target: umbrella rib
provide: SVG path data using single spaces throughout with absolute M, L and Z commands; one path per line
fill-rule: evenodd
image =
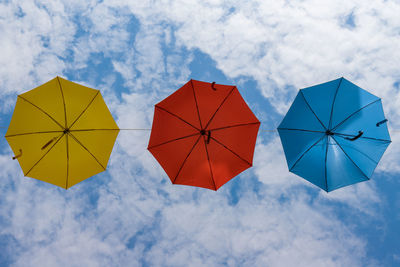
M 252 123 L 246 123 L 234 125 L 222 127 L 213 129 L 210 129 L 210 131 L 214 131 L 221 130 L 229 128 L 239 127 L 242 126 L 253 125 L 260 124 L 260 122 L 254 122 Z
M 332 105 L 331 110 L 329 124 L 328 126 L 330 130 L 331 126 L 331 125 L 333 113 L 334 106 L 336 99 L 336 98 L 338 91 L 343 79 L 343 77 L 342 77 L 336 90 Z
M 39 110 L 46 115 L 52 120 L 59 126 L 63 129 L 65 128 L 56 120 L 49 114 L 45 111 L 25 98 L 20 95 L 17 96 L 22 99 L 38 109 Z
M 106 169 L 94 155 L 90 152 L 88 148 L 81 143 L 70 131 L 69 135 L 70 134 L 72 138 L 86 150 L 96 161 L 105 171 Z
M 317 119 L 321 125 L 322 125 L 325 130 L 327 129 L 322 122 L 318 117 L 309 104 L 302 91 L 300 90 L 302 96 L 304 100 L 308 107 Z
M 200 124 L 201 129 L 203 129 L 201 120 L 200 115 L 198 104 L 194 88 L 193 84 L 192 79 L 190 81 L 192 89 L 195 102 L 197 111 L 198 117 Z
M 176 141 L 191 137 L 198 135 L 200 134 L 198 133 L 194 133 L 196 134 L 193 134 L 177 138 L 167 141 L 164 142 L 156 145 L 154 145 L 150 147 L 148 147 L 148 149 L 152 149 L 156 147 L 158 147 L 162 145 L 163 145 Z
M 65 189 L 68 189 L 68 185 L 69 173 L 69 147 L 68 134 L 66 134 L 66 145 L 67 161 L 67 168 L 66 181 L 66 185 Z
M 187 124 L 191 126 L 195 129 L 199 131 L 201 130 L 199 129 L 195 126 L 185 120 L 173 113 L 167 110 L 166 109 L 156 105 L 155 107 L 160 109 L 179 119 Z
M 27 176 L 38 163 L 51 151 L 58 142 L 62 139 L 63 135 L 62 133 L 59 138 L 57 140 L 46 152 L 30 169 L 23 175 L 26 176 Z
M 210 138 L 212 139 L 222 146 L 226 149 L 228 150 L 240 159 L 250 166 L 252 166 L 252 164 L 251 163 L 244 159 L 239 155 L 231 149 L 229 148 L 221 142 L 219 141 L 213 137 Z
M 381 141 L 389 143 L 393 142 L 391 140 L 381 139 L 370 137 L 361 136 L 360 139 L 369 139 L 379 141 Z M 334 133 L 335 135 L 342 136 L 340 135 L 351 137 L 355 137 L 356 135 L 345 134 L 341 133 Z
M 332 131 L 333 131 L 343 124 L 343 123 L 356 114 L 365 108 L 379 101 L 381 101 L 380 97 L 379 99 L 376 100 L 370 103 L 359 109 L 351 114 L 341 122 L 332 129 Z
M 91 100 L 85 108 L 78 116 L 74 121 L 68 128 L 71 128 L 78 120 L 86 111 L 91 105 L 97 96 L 99 95 L 100 91 L 98 90 L 94 97 Z
M 214 190 L 217 190 L 217 187 L 216 186 L 214 177 L 211 165 L 209 154 L 207 147 L 207 143 L 206 142 L 205 137 L 203 134 L 203 139 L 206 152 L 207 156 L 207 158 L 208 162 L 211 175 L 211 179 L 213 183 L 214 187 Z
M 8 137 L 13 137 L 27 135 L 35 134 L 50 133 L 61 133 L 64 131 L 42 131 L 40 132 L 36 132 L 24 133 L 16 134 L 8 135 L 4 136 L 7 138 Z
M 192 152 L 199 141 L 201 137 L 201 134 L 196 141 L 186 157 L 182 163 L 182 164 L 179 169 L 173 181 L 171 182 L 174 184 L 180 173 L 182 169 L 188 158 Z
M 215 116 L 222 106 L 226 101 L 228 98 L 232 93 L 236 87 L 234 86 L 227 95 L 216 110 L 204 128 L 205 129 L 209 126 L 211 122 L 214 118 Z
M 65 100 L 61 84 L 59 77 L 57 75 L 57 80 L 59 85 L 62 97 L 64 109 L 65 123 L 65 127 L 66 129 L 68 124 L 67 122 L 67 118 L 66 107 Z
M 298 131 L 310 132 L 315 133 L 324 133 L 326 132 L 320 131 L 308 130 L 302 129 L 286 128 L 278 128 L 278 130 L 283 130 Z
M 325 135 L 323 136 L 319 139 L 304 152 L 296 161 L 289 170 L 290 172 L 297 164 L 309 150 L 310 150 L 325 137 Z
M 369 181 L 369 178 L 360 168 L 350 157 L 344 150 L 341 145 L 337 142 L 335 138 L 332 136 L 333 139 L 343 152 L 347 157 L 359 170 Z
M 328 148 L 329 140 L 329 136 L 325 136 L 327 137 L 326 147 L 325 156 L 325 180 L 326 190 L 328 193 L 329 189 L 328 191 L 327 175 L 327 162 Z

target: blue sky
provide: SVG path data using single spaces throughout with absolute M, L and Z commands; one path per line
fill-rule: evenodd
M 121 132 L 113 151 L 107 171 L 66 190 L 24 176 L 4 138 L 0 142 L 0 266 L 396 266 L 400 265 L 400 196 L 398 192 L 400 172 L 400 85 L 400 19 L 400 2 L 393 0 L 368 2 L 359 0 L 345 1 L 235 1 L 210 0 L 172 1 L 81 1 L 39 0 L 35 1 L 0 1 L 0 126 L 8 127 L 17 95 L 50 80 L 57 75 L 100 90 L 120 128 L 151 128 L 154 105 L 191 79 L 236 85 L 249 105 L 262 123 L 254 155 L 254 166 L 215 191 L 172 184 L 157 162 L 146 149 L 149 137 L 149 131 Z M 299 89 L 343 77 L 382 98 L 393 141 L 383 157 L 371 180 L 327 193 L 289 172 L 278 135 L 267 131 L 277 127 Z

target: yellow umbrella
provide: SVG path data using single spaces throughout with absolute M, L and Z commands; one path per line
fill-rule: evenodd
M 105 170 L 115 141 L 119 132 L 119 129 L 105 103 L 99 90 L 92 89 L 72 82 L 59 77 L 57 77 L 36 88 L 18 96 L 13 115 L 5 137 L 16 156 L 12 159 L 17 158 L 25 176 L 35 178 L 61 187 L 66 189 L 96 174 Z

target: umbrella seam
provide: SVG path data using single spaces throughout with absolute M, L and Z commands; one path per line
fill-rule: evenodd
M 377 101 L 381 101 L 381 100 L 379 97 L 378 99 L 370 103 L 359 109 L 351 114 L 341 122 L 334 127 L 332 128 L 332 132 L 333 131 L 343 124 L 343 123 L 356 114 L 365 108 L 373 104 L 379 102 Z
M 346 156 L 353 164 L 354 165 L 358 168 L 361 173 L 369 180 L 370 179 L 361 169 L 350 157 L 344 150 L 341 145 L 337 142 L 335 138 L 332 136 L 333 139 L 343 152 Z
M 63 137 L 63 133 L 58 139 L 47 151 L 33 166 L 29 169 L 27 173 L 24 174 L 24 176 L 27 176 L 37 164 L 39 164 L 40 161 L 49 153 L 62 138 Z
M 14 137 L 26 135 L 36 134 L 49 133 L 61 133 L 64 131 L 44 131 L 42 132 L 36 132 L 24 133 L 18 134 L 6 135 L 5 138 L 10 137 Z
M 100 91 L 98 89 L 97 92 L 93 98 L 91 100 L 86 107 L 78 116 L 74 121 L 68 128 L 72 128 L 72 127 L 80 118 L 86 111 L 91 105 L 94 102 L 95 98 L 99 95 Z
M 310 150 L 326 136 L 324 135 L 312 145 L 299 157 L 289 170 L 289 171 L 293 170 L 293 169 L 297 164 L 309 150 Z
M 207 124 L 206 123 L 205 129 L 209 126 L 211 122 L 214 118 L 217 113 L 226 101 L 231 94 L 232 96 L 232 93 L 236 87 L 237 86 L 233 86 L 233 88 L 231 90 L 224 99 L 214 113 L 211 117 Z
M 218 144 L 222 146 L 226 149 L 232 153 L 240 159 L 250 166 L 252 166 L 252 164 L 246 160 L 244 159 L 238 154 L 231 149 L 229 148 L 221 142 L 213 137 L 210 138 L 212 139 L 218 143 Z
M 173 181 L 171 182 L 174 184 L 180 173 L 182 169 L 188 158 L 194 149 L 195 147 L 198 143 L 201 137 L 201 134 L 196 141 L 186 157 L 182 163 L 182 164 L 177 173 Z
M 305 102 L 310 110 L 314 115 L 325 130 L 327 129 L 316 114 L 313 110 L 309 104 L 302 91 L 300 89 L 300 92 Z
M 80 142 L 79 139 L 77 139 L 71 132 L 69 133 L 73 139 L 87 151 L 96 161 L 105 171 L 106 169 L 100 162 L 89 150 L 89 149 Z
M 327 181 L 327 162 L 328 148 L 329 140 L 329 136 L 325 136 L 327 137 L 326 147 L 325 156 L 325 181 L 326 189 L 327 193 L 329 191 Z
M 201 120 L 200 115 L 198 104 L 194 88 L 192 80 L 190 80 L 191 85 L 192 89 L 195 102 L 198 116 L 199 121 L 201 129 L 203 129 Z
M 213 129 L 210 129 L 210 131 L 216 131 L 225 129 L 230 128 L 245 126 L 252 125 L 256 125 L 261 123 L 259 122 L 255 122 L 253 123 L 247 123 L 234 125 L 222 127 Z
M 204 146 L 205 146 L 207 158 L 208 162 L 211 175 L 211 179 L 213 183 L 214 187 L 215 192 L 217 189 L 215 182 L 215 181 L 212 169 L 209 155 L 207 147 L 207 143 L 206 142 L 204 134 L 203 136 Z
M 59 85 L 62 97 L 64 109 L 65 121 L 65 127 L 66 129 L 68 124 L 67 122 L 67 118 L 66 107 L 65 100 L 64 96 L 63 91 L 59 77 L 57 75 L 57 80 Z
M 177 115 L 167 110 L 166 109 L 156 105 L 155 108 L 157 108 L 164 111 L 177 118 L 189 125 L 195 129 L 199 131 L 201 130 L 199 129 L 190 123 L 183 119 Z
M 59 126 L 63 129 L 65 128 L 56 120 L 49 114 L 45 111 L 36 105 L 31 102 L 20 95 L 17 96 L 19 97 L 30 104 L 35 107 L 50 118 L 51 119 Z
M 176 141 L 191 137 L 198 135 L 200 134 L 198 133 L 194 133 L 196 134 L 193 134 L 177 138 L 167 141 L 164 142 L 156 145 L 154 145 L 150 147 L 148 147 L 148 149 L 152 149 L 166 144 Z
M 334 106 L 336 99 L 337 94 L 343 79 L 343 76 L 340 80 L 340 81 L 336 90 L 334 98 L 331 109 L 330 118 L 328 128 L 329 129 L 331 128 L 331 124 L 333 113 Z
M 65 189 L 68 189 L 69 172 L 69 147 L 68 134 L 64 135 L 66 136 L 66 146 L 67 162 L 67 168 L 66 181 L 66 185 Z

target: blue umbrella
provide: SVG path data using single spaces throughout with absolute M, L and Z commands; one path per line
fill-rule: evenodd
M 298 175 L 328 192 L 345 186 L 370 179 L 378 163 L 391 141 L 382 106 L 381 99 L 343 78 L 335 80 L 300 90 L 278 129 L 288 165 L 289 171 Z

